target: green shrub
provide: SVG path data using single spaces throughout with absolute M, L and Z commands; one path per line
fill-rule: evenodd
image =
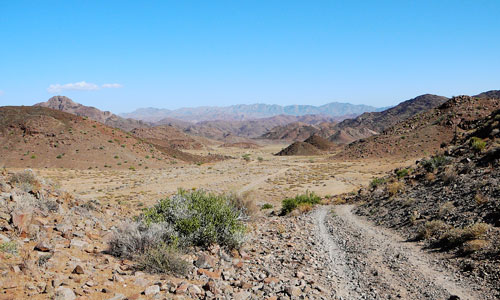
M 384 178 L 374 178 L 370 183 L 370 188 L 373 188 L 371 189 L 378 187 L 380 185 L 385 183 L 386 181 L 386 179 Z
M 449 159 L 442 155 L 438 155 L 438 156 L 431 157 L 431 158 L 427 160 L 423 160 L 421 163 L 424 168 L 429 172 L 432 172 L 438 168 L 447 164 Z
M 4 242 L 0 243 L 0 252 L 2 252 L 12 254 L 17 254 L 17 245 L 15 242 L 11 241 L 9 242 Z
M 249 162 L 251 160 L 250 156 L 251 155 L 247 153 L 247 154 L 242 155 L 242 158 L 247 162 Z
M 229 195 L 215 195 L 201 190 L 189 192 L 183 190 L 179 190 L 178 194 L 168 198 L 160 200 L 155 206 L 145 211 L 142 217 L 143 222 L 147 225 L 164 222 L 171 225 L 178 234 L 179 242 L 184 246 L 196 246 L 207 247 L 213 244 L 217 244 L 231 248 L 237 247 L 241 244 L 246 229 L 242 221 L 244 217 L 244 213 L 232 205 L 234 196 Z
M 486 142 L 480 138 L 476 137 L 472 137 L 471 140 L 471 145 L 473 149 L 477 152 L 481 152 L 486 146 Z
M 312 205 L 320 203 L 321 199 L 319 196 L 317 196 L 314 192 L 310 192 L 308 191 L 304 194 L 298 195 L 293 198 L 288 198 L 283 200 L 282 203 L 282 208 L 281 215 L 285 215 L 289 213 L 295 209 L 301 204 L 308 204 Z
M 396 171 L 396 174 L 398 178 L 403 178 L 407 176 L 408 176 L 408 175 L 410 171 L 409 169 L 405 168 L 401 169 L 400 169 Z
M 265 210 L 266 209 L 272 209 L 273 207 L 273 205 L 268 203 L 264 204 L 263 204 L 261 208 L 261 209 Z

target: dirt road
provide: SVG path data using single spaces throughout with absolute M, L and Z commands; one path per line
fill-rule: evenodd
M 317 235 L 322 245 L 328 253 L 331 263 L 330 271 L 334 274 L 335 286 L 331 287 L 336 291 L 337 299 L 484 299 L 494 299 L 493 295 L 476 287 L 451 271 L 437 264 L 434 255 L 421 250 L 418 245 L 404 242 L 403 238 L 394 233 L 374 225 L 351 213 L 352 206 L 346 205 L 331 207 L 319 207 L 312 215 L 317 225 Z

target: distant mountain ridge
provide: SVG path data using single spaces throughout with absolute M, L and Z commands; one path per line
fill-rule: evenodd
M 116 115 L 108 111 L 102 111 L 94 107 L 82 105 L 73 101 L 69 98 L 65 96 L 54 96 L 47 101 L 35 104 L 34 106 L 38 106 L 50 108 L 83 117 L 87 117 L 93 120 L 109 126 L 121 129 L 125 131 L 130 131 L 136 128 L 147 128 L 151 126 L 139 120 L 131 119 L 126 119 Z
M 244 104 L 223 107 L 209 106 L 189 108 L 182 108 L 174 110 L 153 108 L 141 108 L 129 113 L 120 114 L 120 116 L 154 123 L 159 122 L 163 119 L 170 118 L 193 122 L 220 120 L 229 120 L 238 121 L 271 117 L 281 115 L 303 116 L 304 115 L 324 115 L 332 117 L 338 117 L 348 115 L 353 116 L 368 112 L 381 111 L 387 108 L 379 108 L 367 105 L 356 105 L 347 103 L 333 102 L 321 106 L 305 105 L 289 105 L 287 106 L 263 104 L 252 104 L 248 105 Z
M 315 134 L 339 144 L 349 143 L 356 140 L 378 134 L 387 128 L 399 122 L 417 114 L 436 107 L 448 100 L 446 97 L 428 94 L 426 94 L 404 101 L 393 107 L 379 112 L 367 112 L 352 118 L 348 118 L 336 124 L 325 124 L 321 127 L 315 126 L 308 124 L 292 123 L 278 126 L 270 130 L 262 136 L 262 138 L 276 140 L 286 140 L 301 141 L 307 138 L 307 134 Z

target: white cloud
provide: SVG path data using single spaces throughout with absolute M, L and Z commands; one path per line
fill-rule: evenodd
M 88 83 L 84 81 L 79 82 L 63 84 L 64 85 L 58 84 L 52 84 L 46 89 L 50 93 L 58 93 L 63 91 L 70 90 L 85 91 L 98 90 L 102 88 L 119 88 L 124 87 L 120 84 L 116 83 L 109 83 L 103 84 L 100 86 L 96 84 L 92 83 Z
M 123 85 L 116 83 L 108 83 L 106 84 L 102 84 L 102 86 L 100 87 L 105 88 L 122 88 L 123 86 Z
M 56 93 L 67 90 L 98 90 L 99 86 L 97 85 L 92 83 L 88 83 L 84 81 L 80 81 L 82 82 L 70 83 L 61 85 L 61 84 L 51 84 L 47 90 L 50 93 Z
M 4 93 L 4 91 L 2 90 L 0 90 L 0 95 L 1 97 Z

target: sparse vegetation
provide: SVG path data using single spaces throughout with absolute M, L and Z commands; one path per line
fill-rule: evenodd
M 17 245 L 15 242 L 11 241 L 9 242 L 4 242 L 0 243 L 0 252 L 11 254 L 17 254 Z
M 382 184 L 383 184 L 387 181 L 386 180 L 385 178 L 374 178 L 370 183 L 370 188 L 374 189 L 375 188 L 376 188 Z
M 394 196 L 403 190 L 404 186 L 405 185 L 401 182 L 399 181 L 395 181 L 387 185 L 387 189 L 388 193 L 392 196 Z
M 231 195 L 216 195 L 200 190 L 190 191 L 180 190 L 177 194 L 169 198 L 160 200 L 155 206 L 144 210 L 143 214 L 139 216 L 135 222 L 126 224 L 117 230 L 109 244 L 109 252 L 115 256 L 135 259 L 138 263 L 138 268 L 155 273 L 163 273 L 167 272 L 185 274 L 188 265 L 180 257 L 179 253 L 180 249 L 188 249 L 193 246 L 199 246 L 203 248 L 216 244 L 229 248 L 238 248 L 243 241 L 246 228 L 242 220 L 245 215 L 245 210 L 232 205 L 239 202 Z
M 417 237 L 417 239 L 427 239 L 440 236 L 446 232 L 450 227 L 449 225 L 448 225 L 444 222 L 440 220 L 432 220 L 434 221 L 429 221 L 425 223 L 423 227 L 419 230 Z
M 308 191 L 304 194 L 298 195 L 293 198 L 288 198 L 283 200 L 282 203 L 282 209 L 281 213 L 282 215 L 286 215 L 291 212 L 295 209 L 300 205 L 303 204 L 307 204 L 312 205 L 319 204 L 321 200 L 322 199 L 313 192 Z
M 465 228 L 451 228 L 442 235 L 439 239 L 439 244 L 444 248 L 452 248 L 460 246 L 468 241 L 479 239 L 484 237 L 489 228 L 489 225 L 484 223 L 476 223 L 472 225 Z
M 406 177 L 410 173 L 410 169 L 406 168 L 402 168 L 404 169 L 398 169 L 396 172 L 397 177 L 401 179 L 402 178 Z
M 426 160 L 422 160 L 421 164 L 428 172 L 432 172 L 442 166 L 446 165 L 448 161 L 448 160 L 445 156 L 441 155 L 437 155 L 439 156 L 434 156 L 429 159 Z
M 247 153 L 247 154 L 242 155 L 242 158 L 247 162 L 249 162 L 251 160 L 250 156 L 251 155 Z
M 480 138 L 476 137 L 472 137 L 471 140 L 471 145 L 472 149 L 476 151 L 476 152 L 480 152 L 485 149 L 486 145 L 486 142 Z
M 176 247 L 168 245 L 164 243 L 160 243 L 159 245 L 148 247 L 145 252 L 139 255 L 136 259 L 138 263 L 137 264 L 138 269 L 153 273 L 172 273 L 184 275 L 189 271 L 189 263 L 181 258 L 181 255 Z
M 264 203 L 266 204 L 263 204 L 261 208 L 262 210 L 271 209 L 273 208 L 273 205 L 269 203 Z

